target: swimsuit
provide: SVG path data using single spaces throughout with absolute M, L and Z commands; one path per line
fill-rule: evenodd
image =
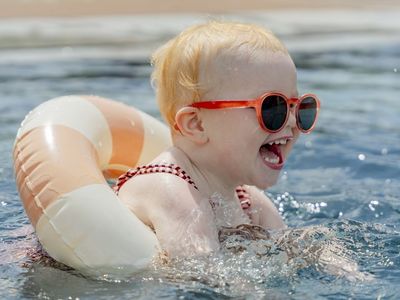
M 127 182 L 131 178 L 139 175 L 155 173 L 166 173 L 175 175 L 181 178 L 187 182 L 191 185 L 197 190 L 199 190 L 191 178 L 183 169 L 178 166 L 174 164 L 149 164 L 151 165 L 140 166 L 134 169 L 130 169 L 124 174 L 119 177 L 116 183 L 112 189 L 118 194 L 119 191 L 123 184 Z M 245 210 L 249 209 L 251 205 L 250 198 L 245 189 L 241 186 L 236 188 L 236 193 L 239 199 L 242 209 Z

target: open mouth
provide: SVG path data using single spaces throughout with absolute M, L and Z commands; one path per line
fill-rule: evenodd
M 285 146 L 289 140 L 288 138 L 281 138 L 267 143 L 261 146 L 259 151 L 262 158 L 266 164 L 270 167 L 275 169 L 279 169 L 283 167 L 284 162 L 284 158 L 282 153 L 281 148 L 284 144 Z

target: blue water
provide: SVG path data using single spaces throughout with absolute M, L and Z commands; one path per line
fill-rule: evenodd
M 31 109 L 47 99 L 66 94 L 94 94 L 119 100 L 139 108 L 160 118 L 149 82 L 150 68 L 147 58 L 149 51 L 186 25 L 204 17 L 148 17 L 99 20 L 86 19 L 21 22 L 1 21 L 0 32 L 0 221 L 0 294 L 2 299 L 69 299 L 156 299 L 243 299 L 398 299 L 400 295 L 400 220 L 400 100 L 400 13 L 393 11 L 372 12 L 304 13 L 249 14 L 232 17 L 238 19 L 253 20 L 271 27 L 287 44 L 298 68 L 299 91 L 316 93 L 322 99 L 322 109 L 318 125 L 313 134 L 301 137 L 285 168 L 278 185 L 267 191 L 293 231 L 292 237 L 311 230 L 312 235 L 296 241 L 300 252 L 290 263 L 282 262 L 275 253 L 254 255 L 272 245 L 266 241 L 229 240 L 225 245 L 227 249 L 237 244 L 247 246 L 246 250 L 233 253 L 228 250 L 208 258 L 179 260 L 167 265 L 157 265 L 130 278 L 116 279 L 106 275 L 101 278 L 87 278 L 75 271 L 56 264 L 42 254 L 21 204 L 15 185 L 11 155 L 14 137 L 22 119 Z M 336 243 L 341 246 L 335 253 L 345 260 L 357 262 L 360 276 L 352 276 L 348 272 L 340 275 L 330 272 L 315 253 Z M 163 27 L 150 26 L 154 23 L 165 22 Z M 291 244 L 288 237 L 283 243 Z

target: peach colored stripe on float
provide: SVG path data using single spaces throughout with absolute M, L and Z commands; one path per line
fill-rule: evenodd
M 43 126 L 47 124 L 62 125 L 76 130 L 80 132 L 92 142 L 96 149 L 99 156 L 100 168 L 104 168 L 108 163 L 110 159 L 112 151 L 112 138 L 108 123 L 103 114 L 97 107 L 82 96 L 71 95 L 69 96 L 64 96 L 52 99 L 41 104 L 28 114 L 24 120 L 18 133 L 17 138 L 36 127 Z
M 127 169 L 136 166 L 139 160 L 143 148 L 145 131 L 143 121 L 140 113 L 133 108 L 123 104 L 94 96 L 87 96 L 85 98 L 92 102 L 104 115 L 109 125 L 111 131 L 113 148 L 109 165 L 123 165 L 127 166 Z M 115 178 L 123 174 L 127 170 L 108 169 L 110 170 L 103 170 L 106 176 L 109 177 Z
M 95 183 L 106 183 L 102 174 L 98 167 L 97 154 L 95 149 L 89 140 L 76 130 L 60 125 L 39 126 L 24 134 L 16 143 L 14 149 L 14 157 L 17 186 L 25 209 L 34 227 L 38 220 L 50 204 L 57 200 L 60 195 L 70 192 L 80 187 Z

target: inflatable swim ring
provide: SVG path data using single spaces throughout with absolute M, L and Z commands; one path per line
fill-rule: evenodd
M 159 250 L 159 245 L 155 234 L 136 217 L 119 199 L 107 183 L 107 179 L 114 178 L 139 164 L 146 164 L 171 144 L 168 128 L 156 119 L 136 109 L 114 101 L 94 96 L 66 96 L 53 99 L 40 105 L 27 115 L 17 134 L 13 155 L 17 187 L 26 212 L 44 249 L 56 260 L 76 269 L 88 273 L 130 273 L 146 267 Z

